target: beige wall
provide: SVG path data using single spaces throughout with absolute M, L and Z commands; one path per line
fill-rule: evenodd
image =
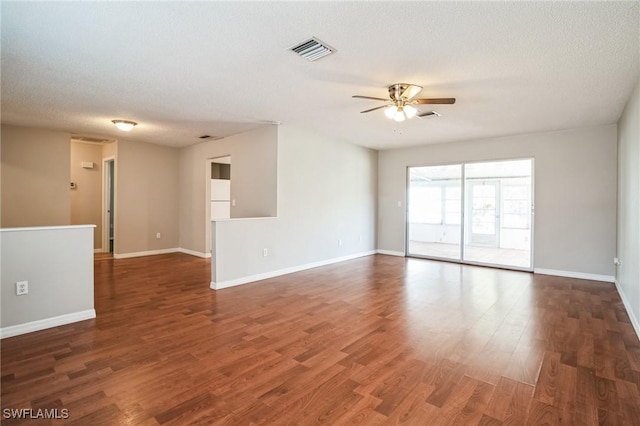
M 278 217 L 270 219 L 241 219 L 215 222 L 215 256 L 212 262 L 212 279 L 218 288 L 233 285 L 304 266 L 372 253 L 375 249 L 377 189 L 377 165 L 378 155 L 376 151 L 323 137 L 293 126 L 283 125 L 278 127 Z M 266 247 L 268 256 L 262 255 Z
M 70 135 L 67 133 L 6 125 L 2 125 L 0 146 L 1 154 L 1 213 L 0 226 L 4 228 L 70 224 Z
M 117 140 L 116 142 L 110 143 L 103 145 L 102 150 L 102 157 L 104 158 L 108 158 L 117 156 L 117 144 L 118 146 Z
M 236 201 L 236 205 L 231 207 L 231 218 L 276 216 L 277 212 L 277 126 L 270 126 L 215 141 L 205 142 L 180 150 L 180 247 L 196 252 L 202 255 L 210 252 L 209 196 L 210 172 L 209 159 L 231 155 L 231 198 Z
M 117 147 L 116 169 L 115 232 L 115 255 L 121 255 L 167 249 L 179 248 L 178 206 L 179 202 L 179 157 L 177 148 L 124 140 L 119 140 Z M 162 238 L 156 239 L 156 233 L 160 233 Z
M 102 146 L 82 144 L 76 144 L 72 153 L 69 133 L 2 125 L 1 145 L 2 163 L 2 189 L 1 224 L 2 228 L 31 226 L 62 225 L 91 223 L 101 226 L 102 158 L 116 157 L 115 254 L 127 254 L 166 249 L 175 249 L 179 247 L 178 195 L 179 163 L 178 149 L 138 142 L 122 141 Z M 96 167 L 91 171 L 80 168 L 80 161 L 94 161 Z M 102 239 L 101 230 L 95 230 L 94 247 L 99 249 Z M 70 187 L 72 173 L 78 184 L 77 192 L 73 193 Z M 161 239 L 155 238 L 159 231 Z M 80 196 L 81 191 L 86 198 Z
M 621 263 L 616 272 L 616 281 L 638 334 L 640 336 L 640 80 L 634 89 L 618 124 L 618 204 L 617 255 Z
M 0 229 L 0 237 L 2 241 L 0 280 L 0 325 L 3 337 L 19 334 L 66 323 L 95 317 L 94 304 L 94 275 L 92 246 L 93 230 L 91 226 L 81 227 L 40 227 L 36 229 Z M 17 296 L 15 290 L 15 282 L 28 280 L 29 292 L 28 296 Z M 38 324 L 38 320 L 46 322 Z
M 71 225 L 93 224 L 97 226 L 93 229 L 94 235 L 94 249 L 102 249 L 102 169 L 103 145 L 75 142 L 71 142 L 70 149 L 70 179 L 76 184 L 76 188 L 70 190 L 71 206 Z M 93 168 L 83 168 L 81 162 L 93 162 Z
M 379 157 L 378 249 L 405 252 L 405 224 L 406 166 L 422 166 L 460 162 L 517 158 L 535 158 L 535 168 L 534 267 L 538 269 L 607 276 L 612 277 L 614 273 L 613 260 L 616 244 L 616 125 L 603 126 L 556 132 L 530 134 L 501 138 L 424 146 L 412 148 L 381 151 Z

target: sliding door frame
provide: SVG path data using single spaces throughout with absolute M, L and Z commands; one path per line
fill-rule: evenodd
M 534 266 L 535 204 L 535 157 L 521 157 L 517 158 L 506 158 L 446 163 L 436 163 L 418 166 L 414 165 L 406 167 L 405 200 L 405 215 L 404 219 L 405 227 L 405 256 L 456 263 L 520 271 L 533 272 Z M 530 211 L 529 268 L 514 266 L 464 260 L 466 224 L 467 219 L 466 210 L 467 201 L 466 172 L 466 165 L 471 164 L 516 161 L 522 161 L 526 160 L 531 161 Z M 460 244 L 459 259 L 446 258 L 442 257 L 425 255 L 414 254 L 410 253 L 409 248 L 410 238 L 409 240 L 410 226 L 409 220 L 410 196 L 410 169 L 419 167 L 444 166 L 452 166 L 455 165 L 461 165 L 461 213 Z

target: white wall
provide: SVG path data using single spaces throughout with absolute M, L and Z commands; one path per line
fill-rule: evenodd
M 210 250 L 210 197 L 210 159 L 231 155 L 231 198 L 236 201 L 236 205 L 231 207 L 231 218 L 276 216 L 277 212 L 277 126 L 268 126 L 219 140 L 200 143 L 180 150 L 180 200 L 179 205 L 180 247 L 201 255 L 209 254 Z
M 0 325 L 2 337 L 6 337 L 95 317 L 94 303 L 93 250 L 93 226 L 66 226 L 64 227 L 14 228 L 0 229 L 1 299 Z M 16 281 L 28 281 L 28 295 L 17 296 L 15 290 Z
M 616 237 L 616 125 L 609 125 L 590 128 L 471 141 L 380 151 L 378 175 L 379 189 L 378 222 L 378 249 L 404 253 L 405 225 L 406 171 L 407 166 L 423 166 L 461 162 L 518 158 L 534 158 L 535 170 L 534 265 L 536 269 L 593 275 L 612 280 L 614 272 L 612 260 L 615 254 Z
M 616 272 L 616 283 L 639 336 L 640 336 L 640 174 L 640 80 L 634 89 L 618 124 L 618 202 L 617 257 L 622 261 Z
M 249 278 L 325 261 L 369 253 L 375 250 L 375 230 L 377 155 L 375 151 L 353 145 L 327 139 L 294 127 L 284 125 L 278 127 L 278 218 L 247 220 L 215 221 L 215 238 L 212 268 L 212 281 L 216 282 L 218 288 L 234 283 L 246 282 Z M 268 256 L 263 256 L 263 248 L 268 249 Z

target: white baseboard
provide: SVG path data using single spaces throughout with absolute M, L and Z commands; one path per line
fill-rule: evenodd
M 210 282 L 210 289 L 218 290 L 249 283 L 288 274 L 318 267 L 353 259 L 376 254 L 375 250 L 340 257 L 296 266 L 279 270 L 264 273 L 220 282 Z
M 169 248 L 167 249 L 151 250 L 149 251 L 135 252 L 119 254 L 114 254 L 114 259 L 121 259 L 139 257 L 164 254 L 178 252 L 181 250 L 178 248 Z
M 151 250 L 149 251 L 135 252 L 119 254 L 114 254 L 114 259 L 121 259 L 139 257 L 172 253 L 176 253 L 177 252 L 191 255 L 203 258 L 210 258 L 212 253 L 204 253 L 188 249 L 182 248 L 170 248 L 168 249 Z
M 577 272 L 569 271 L 553 270 L 547 269 L 535 268 L 533 273 L 537 274 L 557 276 L 581 279 L 598 281 L 609 282 L 613 283 L 615 279 L 615 276 L 593 274 Z
M 99 249 L 94 249 L 94 253 L 102 253 L 103 251 L 103 249 L 101 248 L 97 248 Z
M 81 311 L 54 317 L 6 327 L 0 328 L 0 339 L 11 337 L 37 331 L 81 321 L 95 318 L 96 314 L 94 309 Z
M 403 252 L 396 251 L 384 250 L 379 249 L 375 251 L 378 254 L 394 256 L 405 257 L 405 253 Z
M 205 253 L 192 250 L 183 248 L 179 248 L 178 250 L 181 254 L 182 253 L 202 258 L 211 258 L 211 253 Z
M 620 296 L 627 313 L 630 319 L 632 325 L 639 339 L 640 339 L 640 322 L 635 315 L 627 298 L 619 282 L 616 279 L 614 282 L 617 290 Z

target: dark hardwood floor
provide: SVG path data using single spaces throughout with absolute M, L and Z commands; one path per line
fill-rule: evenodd
M 366 257 L 216 292 L 209 289 L 209 261 L 181 254 L 132 259 L 95 261 L 97 319 L 2 340 L 2 409 L 68 409 L 69 419 L 57 423 L 86 425 L 245 424 L 400 424 L 567 425 L 640 424 L 640 345 L 613 284 L 378 255 Z M 2 419 L 4 424 L 17 424 L 21 421 Z

